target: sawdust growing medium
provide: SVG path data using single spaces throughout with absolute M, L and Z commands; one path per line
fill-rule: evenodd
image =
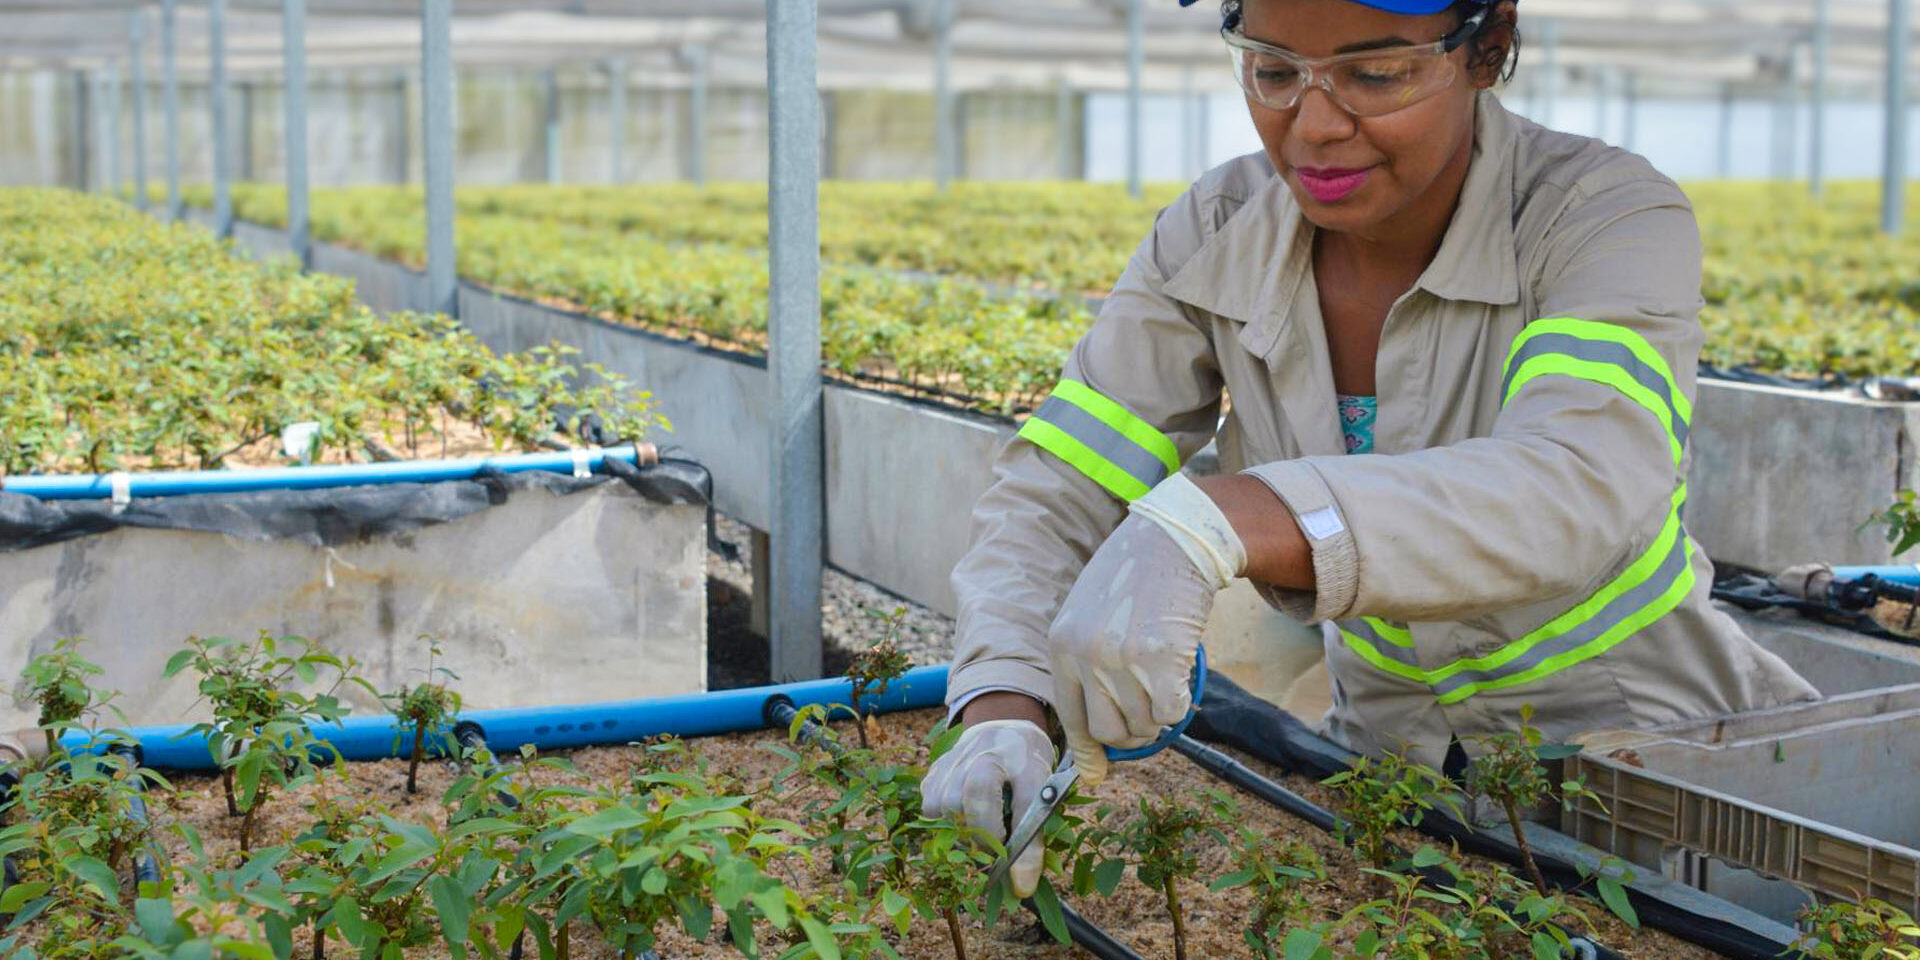
M 346 775 L 271 800 L 257 824 L 257 847 L 284 842 L 310 824 L 305 808 L 322 791 L 342 799 L 379 801 L 397 817 L 444 826 L 447 817 L 438 799 L 458 773 L 448 761 L 422 765 L 419 795 L 405 794 L 406 761 L 351 763 Z M 1182 886 L 1191 957 L 1251 957 L 1241 932 L 1250 902 L 1245 891 L 1209 892 L 1204 882 L 1230 871 L 1225 847 L 1203 850 L 1200 880 Z M 1327 860 L 1329 879 L 1310 894 L 1319 916 L 1328 918 L 1373 895 L 1370 880 L 1332 837 L 1242 795 L 1243 822 L 1307 844 Z M 1149 960 L 1173 957 L 1172 929 L 1159 894 L 1128 877 L 1113 897 L 1071 900 L 1080 913 Z M 1121 809 L 1135 809 L 1141 796 L 1176 795 L 1198 801 L 1208 789 L 1227 789 L 1184 758 L 1169 752 L 1118 768 L 1094 796 Z M 239 818 L 228 818 L 218 777 L 182 774 L 173 780 L 173 793 L 153 797 L 157 820 L 191 824 L 204 837 L 210 854 L 228 857 L 237 847 Z M 1052 960 L 1082 955 L 1075 948 L 1054 943 L 1028 914 L 1012 914 L 990 930 L 975 922 L 965 922 L 971 960 Z M 728 772 L 755 788 L 766 784 L 787 762 L 766 748 L 786 742 L 783 732 L 764 731 L 698 739 L 690 744 L 711 770 Z M 1633 960 L 1695 960 L 1716 955 L 1654 932 L 1634 931 L 1606 916 L 1599 927 L 1601 941 Z M 631 747 L 596 747 L 563 752 L 579 773 L 570 776 L 543 769 L 539 776 L 602 784 L 622 782 L 640 768 L 640 751 Z M 913 749 L 942 713 L 925 711 L 881 717 L 876 723 L 876 749 Z M 903 957 L 944 960 L 954 955 L 943 924 L 921 920 L 895 945 Z M 663 936 L 658 951 L 662 958 L 736 958 L 741 955 L 717 936 L 696 942 L 674 927 Z M 616 952 L 576 922 L 571 955 L 578 960 L 615 960 Z M 1328 793 L 1316 784 L 1283 777 L 1287 785 L 1326 806 Z M 803 890 L 826 879 L 826 869 L 801 866 L 794 875 Z M 409 960 L 435 960 L 448 955 L 443 945 L 408 951 Z M 763 956 L 773 956 L 786 946 L 769 930 L 762 937 Z M 183 842 L 169 838 L 168 855 L 177 858 L 189 856 Z M 305 955 L 311 934 L 296 935 L 297 952 Z M 347 955 L 345 944 L 330 944 L 329 955 Z M 1243 757 L 1248 763 L 1271 777 L 1276 771 Z M 1402 842 L 1416 846 L 1420 839 L 1408 835 Z

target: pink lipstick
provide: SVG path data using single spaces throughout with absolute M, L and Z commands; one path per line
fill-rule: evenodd
M 1310 168 L 1300 167 L 1294 170 L 1302 186 L 1317 202 L 1327 204 L 1338 202 L 1356 191 L 1368 178 L 1371 169 Z

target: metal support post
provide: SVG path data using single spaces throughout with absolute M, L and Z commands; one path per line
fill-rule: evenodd
M 1607 138 L 1609 114 L 1607 98 L 1608 92 L 1608 68 L 1596 66 L 1593 70 L 1593 82 L 1595 117 L 1594 137 L 1603 141 Z
M 173 222 L 179 221 L 183 215 L 183 201 L 181 191 L 179 116 L 180 103 L 177 64 L 176 22 L 177 0 L 162 0 L 161 30 L 162 34 L 165 161 L 168 219 Z
M 1143 196 L 1142 176 L 1143 123 L 1142 110 L 1142 76 L 1144 68 L 1144 19 L 1143 0 L 1127 0 L 1127 64 L 1128 80 L 1126 136 L 1126 169 L 1129 194 L 1137 200 Z
M 72 75 L 73 103 L 71 159 L 75 189 L 85 192 L 95 189 L 93 153 L 95 136 L 91 114 L 95 112 L 93 79 L 85 70 L 75 70 Z
M 547 184 L 557 184 L 561 181 L 560 166 L 560 100 L 559 83 L 556 69 L 550 67 L 542 72 L 544 135 L 544 179 Z
M 1722 87 L 1720 107 L 1717 170 L 1719 179 L 1730 179 L 1732 175 L 1732 145 L 1734 124 L 1735 96 L 1732 82 L 1725 82 Z
M 955 114 L 950 76 L 952 51 L 951 32 L 953 13 L 953 0 L 934 0 L 934 125 L 934 145 L 937 189 L 945 192 L 954 176 L 955 162 L 954 128 Z
M 1194 68 L 1189 64 L 1182 70 L 1181 100 L 1182 140 L 1182 178 L 1191 182 L 1198 179 L 1200 164 L 1198 158 L 1198 125 Z
M 628 70 L 626 61 L 615 58 L 607 64 L 609 87 L 609 181 L 615 184 L 624 183 L 624 153 L 627 137 L 628 115 Z
M 1637 146 L 1639 95 L 1639 74 L 1634 71 L 1629 71 L 1623 76 L 1625 104 L 1624 129 L 1622 142 L 1625 149 L 1633 152 Z
M 394 183 L 404 186 L 410 182 L 412 174 L 410 143 L 411 137 L 409 80 L 406 70 L 401 70 L 393 81 L 393 93 L 390 129 L 393 146 L 392 154 L 393 164 L 391 177 Z
M 307 143 L 307 89 L 305 36 L 306 0 L 283 0 L 283 21 L 285 172 L 288 217 L 287 226 L 292 251 L 304 269 L 311 268 L 312 260 Z
M 1810 94 L 1811 106 L 1811 140 L 1809 158 L 1810 190 L 1815 197 L 1821 196 L 1824 190 L 1824 148 L 1826 121 L 1826 104 L 1829 83 L 1831 36 L 1831 0 L 1816 0 L 1816 20 L 1812 39 L 1813 55 L 1813 76 Z
M 1887 235 L 1896 236 L 1902 232 L 1904 214 L 1908 151 L 1907 85 L 1910 81 L 1909 70 L 1911 38 L 1911 0 L 1889 0 L 1889 23 L 1887 47 L 1886 103 L 1882 201 L 1882 229 Z
M 452 0 L 421 0 L 422 20 L 422 108 L 427 226 L 428 312 L 457 316 L 457 281 L 455 259 L 453 176 L 454 127 L 453 108 L 454 82 L 451 49 Z
M 119 71 L 115 64 L 110 63 L 103 66 L 101 76 L 101 116 L 103 123 L 103 167 L 102 172 L 106 194 L 111 197 L 118 197 L 122 184 L 120 168 L 121 153 L 119 135 L 120 120 Z
M 148 94 L 144 61 L 145 24 L 145 10 L 135 10 L 130 15 L 129 29 L 130 45 L 130 95 L 132 110 L 132 150 L 133 200 L 138 209 L 145 211 L 151 207 L 147 193 L 147 147 L 146 110 Z
M 1556 21 L 1548 19 L 1541 23 L 1540 32 L 1543 55 L 1539 74 L 1537 123 L 1548 128 L 1553 127 L 1558 82 L 1558 26 Z
M 824 436 L 821 375 L 818 194 L 819 129 L 816 63 L 817 0 L 767 0 L 770 155 L 769 182 L 770 286 L 769 359 L 774 405 L 770 502 L 771 672 L 775 683 L 814 678 L 821 672 L 821 606 L 824 542 Z
M 687 165 L 687 178 L 697 186 L 704 186 L 707 178 L 707 118 L 710 77 L 708 51 L 704 45 L 694 45 L 685 50 L 690 73 L 686 123 Z
M 235 148 L 236 178 L 238 182 L 247 183 L 256 179 L 253 144 L 254 134 L 254 114 L 256 85 L 249 81 L 239 81 L 232 86 L 237 96 L 237 132 L 235 138 Z
M 1055 101 L 1058 175 L 1061 180 L 1075 180 L 1081 177 L 1078 154 L 1079 132 L 1075 119 L 1075 94 L 1067 77 L 1063 74 L 1055 79 Z
M 1197 118 L 1198 164 L 1202 176 L 1210 169 L 1211 147 L 1211 98 L 1206 92 L 1199 92 L 1197 96 L 1196 108 Z
M 222 239 L 232 237 L 234 221 L 231 192 L 232 168 L 232 148 L 228 112 L 228 88 L 225 58 L 225 14 L 228 0 L 208 0 L 208 31 L 210 74 L 209 100 L 211 108 L 215 231 Z

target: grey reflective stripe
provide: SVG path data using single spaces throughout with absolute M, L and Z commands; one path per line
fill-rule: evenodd
M 1382 636 L 1363 618 L 1335 620 L 1337 627 L 1350 635 L 1371 645 L 1378 653 L 1384 657 L 1417 669 L 1420 665 L 1413 648 L 1396 644 Z
M 1074 438 L 1111 463 L 1150 488 L 1168 476 L 1166 465 L 1153 453 L 1142 447 L 1080 407 L 1056 396 L 1050 396 L 1032 416 L 1050 424 Z
M 1669 554 L 1645 581 L 1615 598 L 1599 611 L 1564 634 L 1544 640 L 1507 663 L 1486 670 L 1462 670 L 1433 685 L 1434 694 L 1441 696 L 1469 684 L 1485 683 L 1524 672 L 1553 657 L 1573 651 L 1591 642 L 1642 610 L 1666 593 L 1685 572 L 1689 565 L 1688 538 L 1682 530 L 1675 538 Z
M 1607 341 L 1586 339 L 1562 333 L 1542 333 L 1527 340 L 1509 362 L 1500 394 L 1503 398 L 1509 395 L 1513 379 L 1527 360 L 1549 353 L 1618 367 L 1664 402 L 1667 406 L 1672 434 L 1683 449 L 1687 446 L 1690 426 L 1677 409 L 1673 399 L 1678 387 L 1641 360 L 1625 345 Z

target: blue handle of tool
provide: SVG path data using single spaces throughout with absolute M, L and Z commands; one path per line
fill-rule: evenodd
M 1204 692 L 1207 673 L 1207 664 L 1204 645 L 1196 647 L 1196 660 L 1192 677 L 1191 698 L 1191 707 L 1185 716 L 1175 724 L 1165 729 L 1157 739 L 1141 747 L 1124 749 L 1109 747 L 1104 748 L 1109 761 L 1129 761 L 1142 759 L 1153 755 L 1165 749 L 1182 736 L 1196 714 Z

